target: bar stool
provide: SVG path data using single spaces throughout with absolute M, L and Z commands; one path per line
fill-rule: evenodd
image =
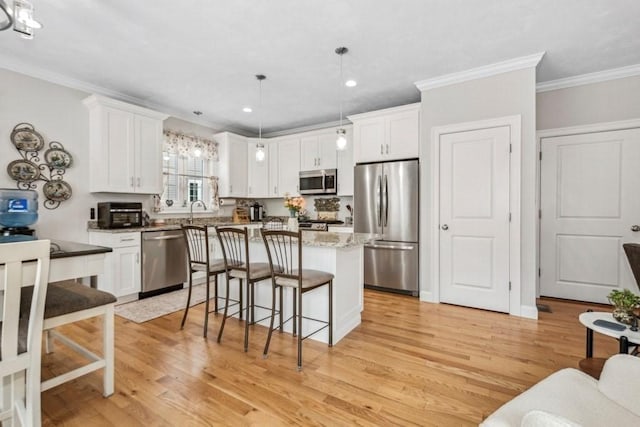
M 292 232 L 293 231 L 266 230 L 262 229 L 261 231 L 267 252 L 272 276 L 272 311 L 268 336 L 262 357 L 267 357 L 273 330 L 278 328 L 282 333 L 284 322 L 294 319 L 293 333 L 297 338 L 297 368 L 299 372 L 302 368 L 302 341 L 307 338 L 328 327 L 328 344 L 331 348 L 333 344 L 333 274 L 316 270 L 302 268 L 302 231 Z M 326 321 L 303 316 L 303 294 L 324 285 L 328 285 L 328 320 Z M 282 291 L 285 287 L 293 289 L 293 313 L 292 317 L 283 322 L 282 314 L 283 300 Z M 302 318 L 324 324 L 319 328 L 303 337 L 302 334 Z M 279 325 L 274 328 L 276 290 L 279 294 Z
M 248 352 L 248 325 L 267 319 L 268 317 L 255 321 L 254 308 L 258 307 L 271 310 L 271 307 L 263 307 L 255 305 L 254 294 L 254 287 L 256 283 L 271 277 L 271 269 L 268 263 L 254 263 L 250 262 L 248 231 L 246 227 L 241 228 L 229 227 L 216 227 L 216 232 L 222 248 L 226 272 L 226 297 L 228 301 L 230 290 L 231 279 L 239 279 L 239 292 L 242 294 L 243 282 L 246 281 L 247 309 L 247 317 L 245 321 L 244 344 L 244 351 Z M 228 314 L 228 302 L 225 306 L 224 314 L 218 336 L 218 341 L 220 343 L 227 318 L 239 313 L 241 320 L 244 307 L 240 307 L 238 312 Z
M 181 323 L 181 329 L 183 329 L 189 311 L 193 284 L 193 273 L 200 272 L 206 272 L 206 297 L 205 306 L 204 337 L 207 338 L 209 313 L 210 291 L 210 277 L 214 276 L 214 313 L 219 312 L 218 275 L 226 272 L 225 263 L 223 259 L 210 259 L 208 227 L 206 226 L 182 225 L 182 229 L 188 249 L 189 271 L 189 283 L 187 301 L 183 317 Z M 242 293 L 239 300 L 231 300 L 233 305 L 241 305 Z M 229 304 L 228 299 L 225 304 Z

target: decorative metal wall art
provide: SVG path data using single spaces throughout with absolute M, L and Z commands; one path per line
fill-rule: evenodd
M 23 159 L 11 161 L 7 167 L 7 172 L 12 179 L 16 181 L 18 189 L 37 189 L 36 181 L 45 181 L 42 190 L 45 198 L 44 205 L 46 209 L 56 209 L 62 202 L 71 198 L 72 190 L 71 185 L 62 179 L 67 169 L 72 166 L 73 159 L 70 153 L 66 151 L 61 143 L 56 141 L 51 141 L 42 158 L 39 153 L 44 147 L 45 143 L 42 135 L 35 130 L 34 126 L 28 123 L 19 123 L 14 128 L 11 134 L 11 141 Z

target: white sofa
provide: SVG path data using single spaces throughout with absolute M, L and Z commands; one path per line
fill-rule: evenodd
M 568 427 L 581 426 L 585 427 L 620 426 L 640 426 L 640 358 L 628 355 L 620 354 L 610 357 L 605 364 L 599 381 L 576 369 L 570 368 L 563 369 L 549 376 L 502 406 L 481 423 L 480 427 L 514 427 L 563 426 Z

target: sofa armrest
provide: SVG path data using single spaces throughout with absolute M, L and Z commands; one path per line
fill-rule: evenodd
M 640 358 L 624 354 L 619 354 L 611 357 L 606 361 L 598 383 L 598 387 L 599 391 L 611 400 L 617 403 L 640 417 Z

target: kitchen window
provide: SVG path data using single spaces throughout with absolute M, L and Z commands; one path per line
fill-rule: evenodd
M 190 207 L 191 202 L 198 200 L 203 200 L 209 209 L 215 209 L 219 206 L 217 194 L 217 174 L 218 168 L 217 143 L 196 137 L 192 137 L 170 131 L 165 131 L 165 142 L 163 152 L 163 193 L 160 198 L 160 210 L 165 212 L 182 211 Z

